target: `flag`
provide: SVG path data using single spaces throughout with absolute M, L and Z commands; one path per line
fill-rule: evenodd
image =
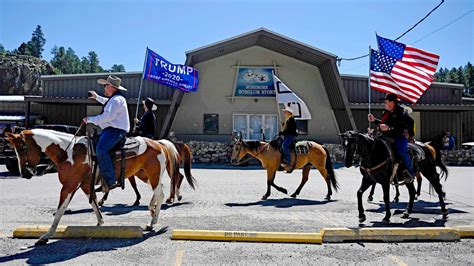
M 196 92 L 198 88 L 198 70 L 192 67 L 184 65 L 177 64 L 173 64 L 168 61 L 159 55 L 155 52 L 148 48 L 147 49 L 146 58 L 143 75 L 143 79 L 148 79 L 158 83 L 178 89 L 187 92 L 191 91 Z
M 434 54 L 411 46 L 381 37 L 377 35 L 377 40 L 379 51 L 389 56 L 405 62 L 415 67 L 420 69 L 429 75 L 434 77 L 439 60 L 439 55 Z
M 411 64 L 375 50 L 371 50 L 370 57 L 370 84 L 371 88 L 384 92 L 397 94 L 399 98 L 415 103 L 429 87 L 432 81 L 433 77 L 423 71 L 419 68 L 415 67 Z
M 311 115 L 308 108 L 303 100 L 300 99 L 294 92 L 290 90 L 288 86 L 283 83 L 279 78 L 273 75 L 274 85 L 276 93 L 276 99 L 279 104 L 283 104 L 286 107 L 290 107 L 294 111 L 293 114 L 295 119 L 302 120 L 307 120 L 311 119 Z

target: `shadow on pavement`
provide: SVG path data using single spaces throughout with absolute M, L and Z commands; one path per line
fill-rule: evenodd
M 104 206 L 100 207 L 101 213 L 103 214 L 112 216 L 117 215 L 121 215 L 129 213 L 135 211 L 148 211 L 148 205 L 141 205 L 137 206 L 121 204 L 116 204 L 111 206 Z M 70 215 L 86 213 L 92 213 L 93 211 L 91 207 L 86 209 L 72 210 L 66 210 L 65 215 Z M 193 204 L 190 202 L 180 202 L 169 205 L 167 204 L 161 204 L 161 210 L 166 210 L 172 208 L 178 207 L 184 205 Z
M 225 205 L 229 207 L 239 207 L 258 206 L 262 206 L 267 207 L 267 206 L 279 208 L 287 208 L 295 206 L 323 205 L 326 204 L 330 202 L 337 202 L 337 200 L 325 201 L 319 201 L 302 199 L 284 198 L 282 199 L 275 199 L 263 200 L 255 202 L 245 203 L 226 203 Z
M 438 202 L 428 202 L 423 200 L 419 200 L 414 202 L 412 214 L 432 214 L 436 215 L 437 214 L 441 214 L 441 208 Z M 393 210 L 393 215 L 397 215 L 403 213 L 407 207 L 408 203 L 404 202 L 395 203 L 391 202 L 390 205 L 390 209 Z M 382 201 L 378 203 L 374 203 L 379 205 L 377 209 L 365 209 L 369 212 L 385 213 L 385 205 Z M 468 212 L 461 210 L 453 208 L 448 208 L 451 203 L 445 202 L 449 212 L 449 214 L 460 213 L 468 213 Z
M 168 227 L 164 227 L 159 230 L 146 233 L 141 239 L 61 239 L 43 246 L 32 246 L 29 250 L 12 255 L 0 257 L 0 263 L 11 262 L 26 259 L 26 263 L 31 264 L 44 264 L 64 262 L 91 252 L 98 252 L 114 250 L 135 245 L 141 243 L 149 238 L 163 234 L 168 231 Z

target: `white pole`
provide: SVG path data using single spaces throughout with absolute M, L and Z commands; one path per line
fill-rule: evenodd
M 277 97 L 277 92 L 276 90 L 278 89 L 275 82 L 274 81 L 275 87 L 274 85 L 275 93 L 275 98 L 277 106 L 278 122 L 278 129 L 282 129 L 281 128 L 281 119 L 280 108 L 279 103 Z M 273 61 L 274 68 L 273 69 L 274 75 L 278 77 L 276 61 Z M 270 137 L 273 138 L 273 136 Z M 279 131 L 281 130 L 277 130 Z
M 145 73 L 146 64 L 148 53 L 148 48 L 147 46 L 145 57 L 143 68 L 142 74 L 142 78 L 140 84 L 139 92 L 138 96 L 136 112 L 135 117 L 136 119 L 138 115 L 139 106 L 141 98 L 141 94 L 143 82 L 145 75 L 144 71 Z M 136 129 L 136 122 L 134 126 L 134 132 Z
M 369 46 L 369 67 L 368 84 L 368 111 L 370 115 L 371 113 L 371 94 L 370 77 L 370 71 L 371 57 L 371 53 L 372 51 L 370 45 Z M 371 123 L 369 120 L 369 131 L 371 128 Z

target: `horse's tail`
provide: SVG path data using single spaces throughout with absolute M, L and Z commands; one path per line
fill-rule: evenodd
M 177 143 L 175 144 L 179 151 L 181 157 L 185 174 L 186 179 L 191 188 L 195 189 L 196 179 L 192 176 L 191 172 L 192 160 L 192 153 L 188 145 L 183 143 L 184 144 Z
M 332 186 L 336 192 L 338 192 L 337 191 L 339 187 L 338 181 L 337 181 L 333 166 L 331 159 L 330 154 L 326 147 L 323 146 L 324 151 L 325 149 L 326 155 L 326 163 L 325 167 L 328 174 L 329 179 Z
M 170 163 L 170 170 L 168 173 L 171 179 L 171 186 L 176 188 L 177 184 L 177 179 L 178 175 L 177 174 L 179 171 L 179 154 L 175 146 L 171 141 L 164 139 L 158 141 L 158 143 L 162 144 L 164 148 L 164 153 L 168 162 Z
M 440 179 L 444 176 L 446 182 L 449 173 L 447 168 L 443 161 L 442 160 L 441 148 L 437 145 L 430 144 L 432 145 L 429 146 L 432 146 L 434 148 L 435 152 L 435 160 L 436 164 L 441 170 L 441 171 Z

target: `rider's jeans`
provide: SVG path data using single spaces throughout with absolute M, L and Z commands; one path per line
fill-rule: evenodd
M 113 185 L 115 182 L 115 172 L 109 152 L 121 139 L 125 137 L 126 133 L 125 131 L 120 129 L 108 127 L 102 131 L 100 136 L 99 141 L 96 147 L 96 154 L 101 176 L 103 177 L 109 186 Z
M 404 137 L 398 137 L 394 139 L 394 145 L 397 152 L 399 156 L 403 161 L 405 168 L 411 173 L 409 174 L 415 175 L 412 163 L 412 161 L 408 153 L 408 142 L 406 138 Z
M 284 135 L 284 139 L 282 145 L 283 154 L 284 162 L 285 160 L 287 164 L 290 164 L 291 162 L 291 158 L 290 145 L 294 142 L 295 138 L 295 136 L 289 135 L 285 136 Z

